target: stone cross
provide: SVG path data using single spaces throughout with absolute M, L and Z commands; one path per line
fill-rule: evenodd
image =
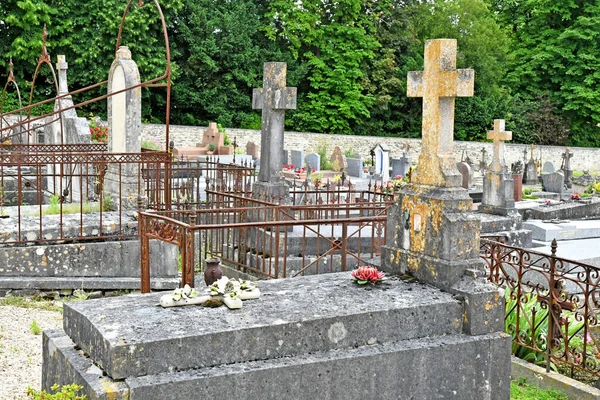
M 413 178 L 413 182 L 419 184 L 443 187 L 460 187 L 462 179 L 456 168 L 456 163 L 453 156 L 453 137 L 455 97 L 468 97 L 473 96 L 474 84 L 474 71 L 470 69 L 456 69 L 457 40 L 453 39 L 436 39 L 427 41 L 425 47 L 425 54 L 424 71 L 413 71 L 408 73 L 407 91 L 408 97 L 423 97 L 422 150 L 419 156 L 417 174 Z
M 486 158 L 487 152 L 485 148 L 483 147 L 482 146 L 481 152 L 482 154 L 480 164 L 480 169 L 482 172 L 486 170 L 487 168 Z
M 571 150 L 567 148 L 565 152 L 565 153 L 562 154 L 563 162 L 563 167 L 562 169 L 566 171 L 571 169 L 570 164 L 570 159 L 572 158 L 573 154 L 573 153 L 569 151 Z
M 258 178 L 259 182 L 275 182 L 283 166 L 282 153 L 284 141 L 284 131 L 285 109 L 296 109 L 296 103 L 297 87 L 286 87 L 286 63 L 279 62 L 264 63 L 263 88 L 253 89 L 252 109 L 262 109 L 261 149 L 260 162 L 260 170 Z
M 57 58 L 56 68 L 58 72 L 59 88 L 59 95 L 63 95 L 68 93 L 68 86 L 67 77 L 68 63 L 67 63 L 64 55 L 58 55 Z
M 494 119 L 494 131 L 488 131 L 487 138 L 493 140 L 494 144 L 492 162 L 490 167 L 490 171 L 493 172 L 500 173 L 504 172 L 506 166 L 504 158 L 504 141 L 512 139 L 512 131 L 505 131 L 505 120 L 499 119 Z
M 523 151 L 524 159 L 524 164 L 526 164 L 528 160 L 527 159 L 527 151 L 526 147 Z

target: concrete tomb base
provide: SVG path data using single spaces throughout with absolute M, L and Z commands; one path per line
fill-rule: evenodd
M 163 308 L 157 305 L 161 294 L 135 295 L 64 304 L 64 329 L 44 333 L 42 385 L 47 391 L 54 384 L 80 383 L 90 399 L 163 399 L 172 398 L 203 399 L 344 399 L 509 399 L 510 337 L 496 330 L 503 325 L 503 307 L 492 307 L 488 312 L 473 314 L 474 309 L 488 304 L 484 295 L 475 290 L 461 298 L 420 283 L 409 283 L 393 277 L 378 286 L 359 286 L 353 283 L 349 272 L 257 282 L 262 294 L 260 299 L 245 302 L 242 309 L 191 307 Z M 475 325 L 486 326 L 486 331 L 476 332 Z

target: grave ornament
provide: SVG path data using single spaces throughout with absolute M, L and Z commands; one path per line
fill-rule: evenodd
M 160 299 L 160 305 L 165 308 L 192 305 L 201 305 L 209 307 L 217 306 L 224 304 L 230 309 L 238 309 L 242 307 L 244 300 L 256 299 L 260 297 L 260 290 L 253 284 L 244 280 L 229 279 L 225 275 L 210 285 L 202 295 L 198 295 L 195 289 L 186 284 L 183 288 L 175 289 L 173 293 L 163 295 Z

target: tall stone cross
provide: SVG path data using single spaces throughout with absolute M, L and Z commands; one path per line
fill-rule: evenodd
M 278 180 L 277 175 L 281 170 L 283 165 L 284 125 L 286 109 L 296 109 L 297 87 L 286 87 L 286 63 L 280 62 L 264 63 L 263 88 L 253 89 L 252 109 L 262 109 L 261 149 L 260 160 L 260 170 L 258 178 L 259 182 L 274 182 Z
M 493 156 L 490 168 L 490 172 L 503 173 L 506 167 L 504 156 L 504 143 L 503 141 L 512 139 L 512 131 L 505 131 L 505 120 L 499 119 L 494 119 L 494 130 L 488 131 L 487 138 L 493 140 L 494 147 L 493 148 Z
M 423 97 L 422 150 L 419 156 L 416 175 L 411 182 L 426 185 L 444 187 L 461 187 L 462 177 L 456 167 L 456 163 L 453 156 L 453 137 L 455 97 L 468 97 L 473 96 L 474 84 L 474 71 L 470 69 L 456 69 L 457 40 L 453 39 L 437 39 L 426 41 L 424 71 L 413 71 L 408 73 L 407 90 L 408 97 Z
M 58 55 L 57 58 L 56 68 L 58 72 L 59 88 L 59 95 L 63 95 L 68 93 L 68 86 L 67 77 L 68 63 L 67 63 L 64 55 Z

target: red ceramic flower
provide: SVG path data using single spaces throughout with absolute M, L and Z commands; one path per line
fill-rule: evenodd
M 385 273 L 380 271 L 376 267 L 370 266 L 362 266 L 352 272 L 353 281 L 359 285 L 363 285 L 369 283 L 373 283 L 373 284 L 381 282 L 385 278 Z

